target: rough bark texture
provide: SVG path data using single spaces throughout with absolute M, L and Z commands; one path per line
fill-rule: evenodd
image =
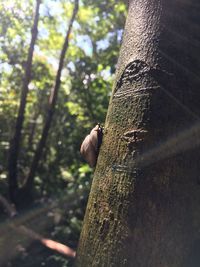
M 41 1 L 37 0 L 36 3 L 36 7 L 33 27 L 32 28 L 32 36 L 30 45 L 28 53 L 28 56 L 25 68 L 25 73 L 24 77 L 22 90 L 20 104 L 16 123 L 15 130 L 13 137 L 10 142 L 10 147 L 8 163 L 8 170 L 9 188 L 10 198 L 12 202 L 16 202 L 16 194 L 18 189 L 17 174 L 17 164 L 20 146 L 21 134 L 23 124 L 24 120 L 24 116 L 26 104 L 26 100 L 28 92 L 28 86 L 30 82 L 31 78 L 32 59 L 33 59 L 34 46 L 37 38 L 38 31 L 39 9 Z
M 49 131 L 51 125 L 57 99 L 57 97 L 60 86 L 61 81 L 60 80 L 63 67 L 66 53 L 69 45 L 69 38 L 75 18 L 78 11 L 79 4 L 79 0 L 75 0 L 73 13 L 71 18 L 69 24 L 65 39 L 61 53 L 60 57 L 58 70 L 57 72 L 55 84 L 51 92 L 50 98 L 49 101 L 49 106 L 47 116 L 45 123 L 40 140 L 35 153 L 31 166 L 26 185 L 24 189 L 25 191 L 29 192 L 32 188 L 33 183 L 35 174 L 43 151 L 44 150 Z
M 129 10 L 116 75 L 116 79 L 105 125 L 105 132 L 96 168 L 77 254 L 76 267 L 98 266 L 168 267 L 195 267 L 200 266 L 200 199 L 199 175 L 200 171 L 199 159 L 200 151 L 200 81 L 199 77 L 200 61 L 200 36 L 199 32 L 200 24 L 200 7 L 197 1 L 163 0 L 132 0 L 129 4 Z

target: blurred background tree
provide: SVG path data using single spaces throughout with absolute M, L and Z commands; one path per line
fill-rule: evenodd
M 80 145 L 84 137 L 97 122 L 104 123 L 111 90 L 116 63 L 124 25 L 127 8 L 123 1 L 117 0 L 98 1 L 82 0 L 69 38 L 69 47 L 66 54 L 62 71 L 60 87 L 54 115 L 44 152 L 36 173 L 34 183 L 34 201 L 23 207 L 19 207 L 19 216 L 27 218 L 27 213 L 41 209 L 40 214 L 33 218 L 23 219 L 26 224 L 38 231 L 43 235 L 50 236 L 76 249 L 91 182 L 93 170 L 88 166 L 80 156 L 79 151 Z M 40 6 L 37 40 L 34 49 L 31 78 L 29 85 L 18 162 L 17 161 L 19 187 L 22 187 L 29 172 L 31 163 L 47 116 L 49 96 L 55 80 L 61 51 L 68 26 L 74 6 L 74 0 L 43 0 Z M 3 0 L 0 4 L 0 122 L 0 194 L 8 200 L 8 159 L 9 143 L 14 131 L 20 100 L 21 89 L 23 84 L 24 70 L 30 43 L 36 1 L 14 0 Z M 7 266 L 71 266 L 73 261 L 52 252 L 35 243 L 24 244 L 22 236 L 12 235 L 10 246 L 15 246 L 13 259 L 0 256 L 0 265 Z M 1 231 L 5 232 L 4 225 L 6 217 L 2 204 L 0 210 Z M 1 234 L 0 241 L 0 247 L 4 246 L 5 238 Z M 49 205 L 49 212 L 43 212 L 41 207 Z M 24 248 L 19 250 L 19 243 Z M 24 203 L 29 202 L 24 198 Z

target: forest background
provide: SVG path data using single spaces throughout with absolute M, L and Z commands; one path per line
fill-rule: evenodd
M 65 0 L 44 0 L 40 3 L 36 38 L 33 51 L 32 62 L 30 66 L 30 80 L 28 84 L 28 92 L 25 101 L 24 119 L 19 142 L 19 152 L 17 156 L 17 173 L 16 180 L 18 189 L 16 203 L 17 215 L 12 211 L 13 207 L 10 201 L 9 157 L 11 144 L 16 125 L 21 95 L 27 68 L 27 58 L 30 53 L 30 46 L 33 36 L 34 15 L 37 1 L 18 1 L 2 0 L 0 6 L 0 169 L 0 266 L 73 266 L 73 258 L 61 254 L 44 246 L 40 241 L 42 236 L 55 240 L 76 250 L 92 178 L 93 171 L 81 157 L 79 151 L 81 143 L 84 137 L 98 122 L 104 123 L 113 81 L 126 14 L 126 6 L 124 2 L 116 0 L 99 1 L 81 0 L 78 7 L 71 31 L 68 37 L 69 45 L 64 56 L 59 88 L 51 123 L 46 140 L 43 147 L 40 160 L 35 171 L 33 183 L 31 187 L 31 195 L 24 195 L 21 189 L 25 184 L 42 135 L 49 111 L 50 95 L 57 76 L 61 53 L 75 5 L 75 1 Z

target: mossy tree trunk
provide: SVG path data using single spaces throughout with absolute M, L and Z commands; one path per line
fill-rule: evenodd
M 200 83 L 199 73 L 200 67 L 200 6 L 196 0 L 185 1 L 163 0 L 131 0 L 116 74 L 116 79 L 105 125 L 105 133 L 96 168 L 79 244 L 76 262 L 77 267 L 99 266 L 168 267 L 195 267 L 200 266 L 200 167 L 199 161 L 200 151 Z

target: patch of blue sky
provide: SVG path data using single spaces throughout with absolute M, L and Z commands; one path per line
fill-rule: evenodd
M 49 37 L 49 33 L 48 29 L 46 29 L 42 24 L 41 27 L 38 28 L 38 32 L 39 38 L 42 37 L 40 38 L 47 39 Z
M 15 46 L 19 45 L 21 43 L 22 39 L 22 37 L 21 36 L 17 34 L 18 35 L 14 36 L 10 43 L 10 45 Z
M 121 30 L 117 30 L 117 38 L 118 42 L 121 42 L 123 34 L 123 29 L 119 29 Z
M 81 28 L 80 24 L 76 21 L 74 21 L 73 25 L 73 29 L 77 30 L 80 29 L 81 29 Z
M 95 18 L 93 19 L 95 22 L 99 22 L 100 21 L 100 17 L 99 16 L 95 16 L 97 17 L 93 17 Z
M 108 33 L 106 37 L 104 39 L 97 41 L 97 48 L 98 52 L 100 50 L 104 50 L 108 48 L 110 44 L 111 39 L 117 34 L 117 41 L 120 42 L 121 42 L 122 37 L 123 33 L 123 30 L 117 30 L 116 32 L 112 32 Z
M 39 12 L 41 16 L 48 16 L 49 12 L 48 14 L 48 9 L 46 5 L 44 4 L 46 3 L 41 3 L 40 8 L 40 12 Z
M 104 50 L 108 48 L 109 47 L 111 38 L 117 34 L 114 32 L 110 32 L 112 33 L 108 33 L 106 37 L 104 39 L 97 41 L 97 50 Z
M 57 31 L 63 35 L 64 36 L 66 35 L 66 31 L 68 27 L 67 18 L 65 19 L 67 20 L 63 20 L 61 15 L 63 14 L 63 8 L 60 2 L 45 0 L 43 4 L 41 4 L 40 13 L 41 16 L 52 16 L 57 17 L 57 21 L 60 16 L 60 18 L 59 25 Z M 39 26 L 39 32 L 40 36 L 44 38 L 48 38 L 48 30 L 43 27 L 42 28 L 42 24 L 40 28 Z M 76 21 L 74 21 L 73 25 L 73 29 L 76 30 L 80 29 L 81 28 L 79 23 Z
M 87 35 L 78 35 L 76 38 L 76 45 L 83 50 L 86 55 L 91 57 L 93 53 L 93 49 L 92 42 L 89 36 Z
M 67 65 L 68 68 L 73 72 L 75 72 L 76 68 L 75 65 L 71 60 Z
M 100 74 L 102 78 L 106 81 L 110 80 L 111 78 L 111 71 L 110 67 L 107 67 L 107 68 L 101 71 Z
M 69 20 L 68 22 L 66 17 L 66 20 L 61 20 L 59 23 L 59 28 L 57 29 L 59 33 L 60 33 L 64 36 L 66 35 L 66 31 L 67 31 L 69 24 L 68 26 Z M 73 27 L 72 32 L 73 34 L 73 31 L 79 30 L 81 28 L 80 24 L 76 21 L 73 22 Z
M 40 10 L 40 14 L 43 16 L 58 16 L 62 14 L 63 13 L 63 9 L 62 6 L 60 2 L 48 0 L 44 0 L 44 1 L 45 2 L 41 3 Z
M 96 45 L 97 43 L 97 50 L 99 51 L 100 50 L 104 50 L 108 48 L 109 46 L 109 40 L 107 39 L 105 39 L 97 41 Z
M 9 64 L 6 62 L 1 63 L 0 61 L 0 72 L 4 72 L 8 74 L 11 74 L 12 72 L 13 67 Z
M 66 33 L 68 26 L 66 22 L 67 21 L 62 21 L 64 20 L 60 21 L 59 25 L 57 29 L 58 33 L 61 33 L 64 37 L 66 34 Z
M 26 10 L 28 9 L 29 5 L 29 1 L 23 1 L 23 2 L 20 6 L 19 8 L 19 3 L 16 2 L 18 1 L 8 0 L 3 0 L 2 2 L 1 0 L 1 5 L 2 5 L 4 9 L 12 12 L 14 16 L 16 16 L 21 19 L 25 19 Z

